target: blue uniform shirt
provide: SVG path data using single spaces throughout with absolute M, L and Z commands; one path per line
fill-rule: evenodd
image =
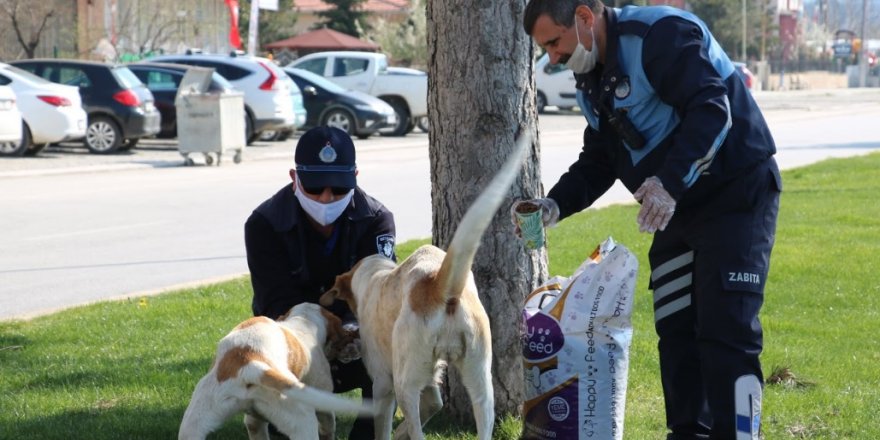
M 695 15 L 670 7 L 629 7 L 620 9 L 604 8 L 607 27 L 605 63 L 597 65 L 591 73 L 576 75 L 578 101 L 589 125 L 584 133 L 584 147 L 578 159 L 547 194 L 559 204 L 562 219 L 585 208 L 609 189 L 616 179 L 620 179 L 631 192 L 635 192 L 647 177 L 657 176 L 682 211 L 704 202 L 723 185 L 775 154 L 775 145 L 765 121 L 751 94 L 735 73 L 733 65 L 704 24 Z M 607 111 L 622 111 L 645 140 L 644 148 L 634 149 L 625 143 L 608 123 Z

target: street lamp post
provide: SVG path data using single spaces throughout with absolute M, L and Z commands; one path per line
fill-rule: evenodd
M 867 0 L 863 0 L 863 8 L 861 20 L 861 28 L 860 32 L 861 44 L 860 51 L 862 52 L 858 54 L 859 60 L 859 86 L 863 88 L 866 87 L 868 66 L 867 65 L 867 56 L 864 55 L 867 53 L 867 42 L 865 32 L 865 24 L 867 13 Z
M 747 59 L 746 53 L 747 41 L 747 0 L 742 0 L 742 40 L 741 55 L 741 59 L 744 63 Z

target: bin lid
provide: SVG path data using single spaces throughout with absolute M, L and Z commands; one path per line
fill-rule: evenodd
M 205 67 L 192 67 L 187 70 L 179 85 L 175 101 L 184 95 L 201 94 L 206 93 L 210 86 L 214 69 Z

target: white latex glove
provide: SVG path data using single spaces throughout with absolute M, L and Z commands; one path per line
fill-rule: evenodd
M 634 194 L 635 199 L 641 203 L 641 207 L 637 218 L 640 232 L 655 233 L 657 230 L 664 231 L 675 211 L 676 202 L 663 187 L 662 182 L 655 175 L 646 179 L 644 182 Z
M 521 237 L 521 233 L 516 216 L 516 210 L 519 205 L 525 203 L 530 203 L 540 206 L 542 213 L 542 222 L 545 228 L 555 226 L 559 219 L 560 213 L 558 205 L 553 199 L 547 198 L 537 198 L 539 199 L 521 200 L 517 201 L 512 204 L 510 210 L 511 221 L 514 226 L 516 235 Z

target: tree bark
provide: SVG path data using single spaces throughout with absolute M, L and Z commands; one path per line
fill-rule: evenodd
M 481 299 L 490 318 L 493 338 L 493 382 L 497 416 L 519 414 L 524 396 L 520 338 L 521 306 L 526 295 L 547 276 L 546 253 L 526 251 L 514 235 L 508 208 L 514 200 L 538 197 L 543 193 L 540 176 L 534 77 L 535 47 L 520 25 L 526 0 L 427 0 L 430 141 L 429 152 L 431 166 L 433 244 L 446 250 L 464 213 L 512 151 L 517 132 L 531 132 L 535 140 L 528 158 L 509 195 L 484 235 L 472 269 L 475 276 Z M 456 373 L 451 368 L 447 378 L 448 399 L 446 412 L 454 418 L 463 421 L 472 420 L 470 400 Z

